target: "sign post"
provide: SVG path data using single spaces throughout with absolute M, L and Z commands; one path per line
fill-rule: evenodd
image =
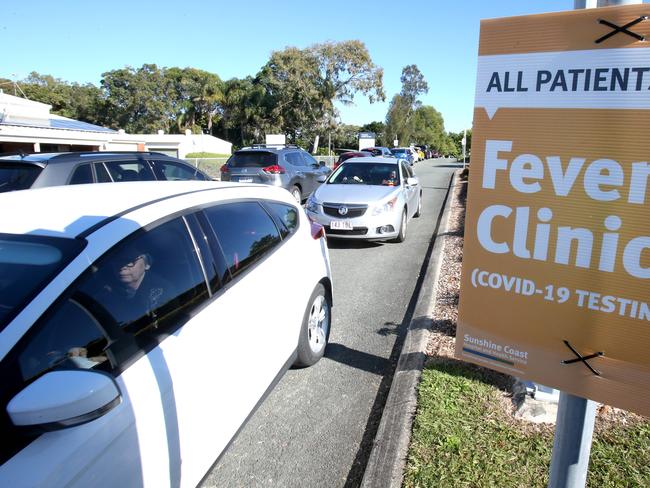
M 585 485 L 595 414 L 596 401 L 650 416 L 650 249 L 650 224 L 646 215 L 650 196 L 650 164 L 646 130 L 650 121 L 650 42 L 650 5 L 642 4 L 482 21 L 474 117 L 473 138 L 456 351 L 459 358 L 562 390 L 549 480 L 552 487 L 577 487 Z
M 464 128 L 464 132 L 462 140 L 462 144 L 463 162 L 463 167 L 465 170 L 466 166 L 466 131 Z

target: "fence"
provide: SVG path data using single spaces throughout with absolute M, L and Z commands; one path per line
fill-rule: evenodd
M 220 169 L 223 164 L 225 164 L 228 158 L 224 157 L 225 158 L 187 158 L 184 160 L 201 170 L 215 180 L 220 180 Z

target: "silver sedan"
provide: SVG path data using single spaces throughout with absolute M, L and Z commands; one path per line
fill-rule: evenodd
M 405 160 L 376 157 L 350 158 L 339 166 L 309 198 L 306 207 L 308 216 L 313 220 L 323 225 L 329 237 L 352 239 L 405 241 L 408 223 L 412 217 L 419 217 L 422 206 L 422 192 L 420 184 L 412 169 Z

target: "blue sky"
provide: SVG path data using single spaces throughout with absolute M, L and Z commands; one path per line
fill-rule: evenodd
M 443 114 L 446 130 L 458 131 L 471 125 L 480 19 L 573 9 L 573 0 L 500 0 L 402 1 L 331 0 L 323 2 L 285 0 L 267 1 L 141 0 L 101 2 L 89 0 L 24 0 L 4 3 L 0 20 L 0 44 L 3 48 L 0 77 L 23 79 L 33 70 L 71 82 L 99 84 L 103 72 L 128 66 L 139 67 L 148 62 L 162 66 L 193 67 L 216 73 L 223 79 L 253 75 L 265 64 L 272 52 L 290 46 L 303 48 L 318 42 L 358 39 L 364 42 L 374 62 L 384 68 L 385 103 L 371 104 L 357 96 L 354 106 L 340 108 L 342 122 L 361 125 L 368 122 L 384 120 L 390 99 L 400 90 L 400 74 L 404 65 L 417 64 L 429 85 L 429 93 L 420 99 Z

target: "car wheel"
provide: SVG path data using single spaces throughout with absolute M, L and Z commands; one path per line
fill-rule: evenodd
M 416 218 L 420 217 L 422 209 L 422 194 L 419 195 L 418 203 L 418 207 L 416 212 L 414 215 L 415 219 Z
M 324 286 L 319 283 L 314 290 L 309 300 L 304 316 L 299 339 L 297 351 L 297 358 L 294 365 L 300 367 L 310 366 L 316 363 L 324 354 L 329 337 L 331 325 L 331 305 L 330 300 Z
M 406 239 L 407 223 L 407 213 L 405 208 L 402 213 L 402 216 L 400 228 L 398 236 L 392 241 L 394 242 L 400 243 L 402 242 Z
M 298 203 L 301 203 L 302 201 L 302 196 L 300 188 L 298 186 L 294 185 L 291 189 L 290 191 L 292 195 Z

